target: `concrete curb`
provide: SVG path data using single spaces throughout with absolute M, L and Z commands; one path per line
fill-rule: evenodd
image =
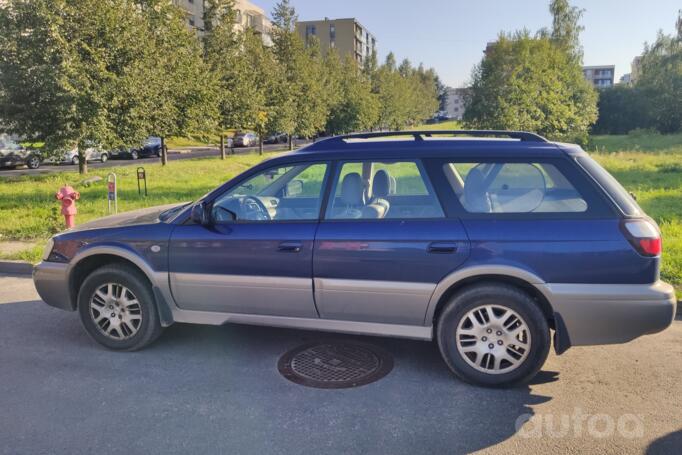
M 33 266 L 30 262 L 20 261 L 0 260 L 0 274 L 28 275 L 28 276 L 32 275 Z

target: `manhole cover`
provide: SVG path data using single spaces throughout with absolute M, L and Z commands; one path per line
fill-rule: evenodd
M 309 343 L 298 347 L 284 354 L 278 362 L 278 369 L 283 376 L 293 382 L 307 386 L 321 388 L 351 388 L 377 381 L 390 372 L 393 366 L 392 357 L 386 352 L 372 345 L 362 343 L 329 341 Z

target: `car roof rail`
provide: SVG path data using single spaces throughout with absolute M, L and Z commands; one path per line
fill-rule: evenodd
M 512 139 L 517 139 L 523 142 L 529 142 L 544 143 L 549 142 L 547 139 L 535 133 L 520 131 L 490 130 L 416 130 L 412 131 L 390 131 L 374 132 L 356 133 L 336 136 L 318 141 L 314 143 L 308 148 L 321 149 L 333 146 L 341 146 L 347 144 L 347 140 L 356 140 L 380 138 L 384 137 L 386 138 L 400 136 L 410 136 L 416 141 L 422 141 L 426 137 L 449 135 L 456 136 L 470 136 L 476 138 L 501 137 L 506 137 Z

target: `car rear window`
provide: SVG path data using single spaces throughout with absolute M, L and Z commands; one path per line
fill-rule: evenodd
M 582 156 L 577 158 L 578 162 L 597 182 L 608 194 L 625 215 L 632 217 L 642 215 L 642 210 L 633 198 L 622 186 L 617 180 L 592 158 L 588 156 Z

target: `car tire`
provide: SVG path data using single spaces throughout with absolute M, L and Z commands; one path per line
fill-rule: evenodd
M 139 158 L 139 154 L 137 150 L 133 150 L 130 152 L 130 156 L 132 160 L 137 160 Z
M 129 351 L 138 350 L 150 344 L 160 336 L 162 329 L 151 287 L 145 277 L 139 272 L 124 265 L 112 264 L 96 269 L 83 281 L 78 294 L 78 310 L 81 322 L 87 333 L 100 344 L 112 350 Z
M 78 165 L 80 160 L 78 154 L 71 159 L 71 163 L 74 165 Z
M 40 167 L 41 161 L 39 157 L 35 155 L 30 155 L 32 156 L 29 156 L 26 162 L 26 166 L 30 169 L 37 169 Z
M 156 148 L 155 155 L 158 159 L 159 158 L 161 157 L 162 153 L 160 148 L 158 148 L 157 150 Z
M 101 164 L 102 163 L 106 163 L 108 161 L 109 157 L 107 153 L 102 153 L 100 157 Z
M 442 357 L 452 372 L 459 378 L 469 383 L 487 387 L 506 387 L 524 384 L 531 380 L 542 367 L 548 355 L 551 343 L 548 323 L 542 311 L 531 297 L 520 289 L 510 285 L 490 283 L 466 287 L 451 297 L 439 317 L 437 327 L 437 340 Z

